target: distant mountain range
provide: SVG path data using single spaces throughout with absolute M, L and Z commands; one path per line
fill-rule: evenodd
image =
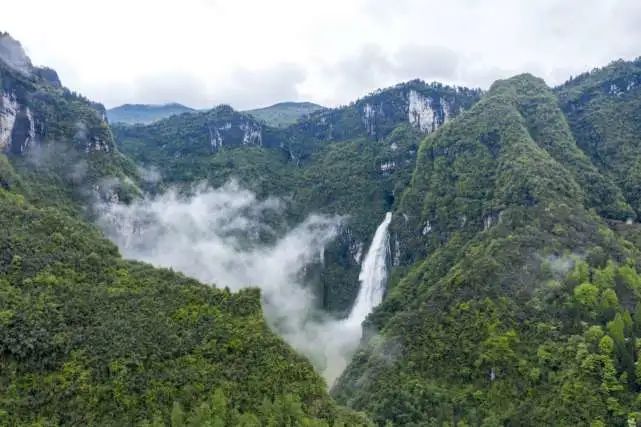
M 126 104 L 106 110 L 108 119 L 111 123 L 136 124 L 149 124 L 165 118 L 180 114 L 201 111 L 207 111 L 194 109 L 178 103 L 170 103 L 166 104 Z M 282 102 L 267 107 L 254 109 L 245 111 L 256 119 L 274 127 L 284 127 L 296 123 L 301 117 L 325 108 L 319 105 L 309 102 Z
M 294 124 L 302 117 L 325 108 L 317 104 L 309 102 L 282 102 L 267 107 L 249 110 L 244 112 L 251 115 L 255 118 L 271 126 L 278 127 L 285 127 Z
M 184 113 L 196 111 L 196 110 L 178 103 L 169 103 L 160 105 L 148 104 L 126 104 L 113 108 L 107 110 L 107 115 L 109 122 L 113 123 L 136 124 L 148 124 L 167 117 Z

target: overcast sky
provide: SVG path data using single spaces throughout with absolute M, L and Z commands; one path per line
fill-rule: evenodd
M 641 55 L 641 0 L 186 0 L 76 0 L 1 0 L 0 30 L 8 31 L 23 44 L 35 65 L 49 65 L 58 71 L 64 85 L 110 107 L 124 103 L 162 103 L 174 101 L 201 108 L 225 102 L 241 110 L 287 100 L 307 100 L 330 106 L 344 104 L 372 90 L 414 78 L 486 88 L 493 80 L 526 71 L 544 78 L 551 85 L 557 84 L 576 74 L 619 58 L 632 59 Z

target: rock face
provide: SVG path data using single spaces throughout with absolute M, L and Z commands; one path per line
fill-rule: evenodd
M 445 123 L 452 117 L 472 105 L 480 94 L 480 91 L 429 84 L 417 80 L 402 84 L 395 87 L 374 93 L 355 103 L 360 110 L 361 121 L 364 125 L 365 133 L 370 137 L 380 139 L 384 137 L 392 127 L 402 121 L 406 121 L 416 128 L 425 133 L 433 132 Z
M 395 123 L 405 115 L 407 121 L 416 128 L 425 133 L 433 132 L 446 122 L 450 117 L 452 111 L 456 114 L 460 112 L 462 108 L 457 104 L 455 98 L 451 96 L 448 99 L 440 96 L 438 92 L 434 92 L 434 96 L 425 95 L 422 91 L 411 88 L 407 90 L 401 90 L 400 96 L 394 97 L 384 93 L 374 95 L 363 101 L 362 112 L 362 119 L 367 135 L 371 137 L 382 137 L 385 133 L 385 127 Z M 443 96 L 457 93 L 450 88 L 451 93 L 447 94 L 448 90 L 443 90 Z
M 33 67 L 20 44 L 5 33 L 0 33 L 0 162 L 8 162 L 18 171 L 28 170 L 33 179 L 32 186 L 42 185 L 39 179 L 70 183 L 71 191 L 64 196 L 65 204 L 96 197 L 92 188 L 97 185 L 101 188 L 108 187 L 110 191 L 105 193 L 105 199 L 113 198 L 110 193 L 117 193 L 120 200 L 126 200 L 138 192 L 135 173 L 115 148 L 112 134 L 106 121 L 105 110 L 101 104 L 94 103 L 62 86 L 55 71 L 47 68 Z M 0 186 L 7 187 L 8 179 L 0 176 Z M 24 162 L 19 159 L 27 156 L 33 161 Z
M 243 133 L 242 138 L 242 145 L 262 145 L 262 131 L 261 126 L 249 120 L 246 120 L 240 123 L 240 128 Z
M 450 113 L 451 106 L 447 101 L 441 98 L 435 99 L 424 96 L 414 90 L 410 90 L 408 96 L 408 117 L 409 123 L 421 130 L 423 132 L 429 133 L 434 131 L 448 120 Z
M 15 154 L 23 154 L 28 151 L 28 150 L 35 141 L 36 136 L 33 116 L 29 107 L 23 107 L 17 114 L 11 138 L 11 151 Z
M 312 113 L 305 119 L 283 130 L 284 135 L 280 135 L 279 139 L 288 141 L 290 156 L 302 162 L 316 149 L 313 144 L 320 145 L 327 141 L 339 141 L 362 136 L 380 141 L 386 138 L 399 124 L 407 123 L 425 133 L 432 132 L 452 118 L 469 109 L 476 103 L 482 94 L 482 90 L 447 86 L 435 83 L 426 83 L 420 80 L 414 80 L 388 88 L 376 91 L 346 106 L 333 109 L 325 109 Z M 299 141 L 305 141 L 303 145 Z
M 363 110 L 363 121 L 367 134 L 372 137 L 376 135 L 376 130 L 377 116 L 381 116 L 385 113 L 383 113 L 382 105 L 376 106 L 369 103 L 365 103 Z
M 261 146 L 263 139 L 262 126 L 253 119 L 226 106 L 220 106 L 210 112 L 204 113 L 196 113 L 193 119 L 204 119 L 209 136 L 209 145 L 212 152 L 228 147 L 252 145 Z
M 238 115 L 238 117 L 234 117 L 227 121 L 222 121 L 208 122 L 207 125 L 209 135 L 211 151 L 214 152 L 227 146 L 248 145 L 262 146 L 262 129 L 259 124 L 248 118 Z
M 11 138 L 18 110 L 18 102 L 12 94 L 4 93 L 0 97 L 0 151 L 5 149 L 10 145 L 12 140 Z
M 3 93 L 0 97 L 0 151 L 9 151 L 15 154 L 22 154 L 27 151 L 30 146 L 35 140 L 36 135 L 34 121 L 32 113 L 29 108 L 19 104 L 14 94 L 8 93 Z

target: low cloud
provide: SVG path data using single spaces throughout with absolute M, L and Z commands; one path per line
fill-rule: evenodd
M 282 233 L 280 224 L 266 223 L 266 218 L 276 219 L 283 213 L 284 205 L 280 200 L 272 198 L 259 201 L 253 193 L 240 187 L 235 181 L 217 189 L 198 187 L 189 197 L 172 190 L 160 196 L 136 201 L 130 205 L 118 204 L 104 204 L 99 211 L 103 212 L 98 222 L 105 232 L 119 247 L 125 257 L 145 261 L 157 266 L 170 267 L 209 284 L 236 290 L 246 287 L 260 287 L 262 294 L 264 311 L 269 324 L 297 350 L 308 357 L 330 383 L 341 373 L 359 342 L 361 334 L 360 322 L 351 322 L 330 318 L 320 310 L 309 283 L 305 282 L 306 268 L 322 262 L 324 249 L 338 234 L 343 219 L 335 216 L 312 215 L 296 226 Z

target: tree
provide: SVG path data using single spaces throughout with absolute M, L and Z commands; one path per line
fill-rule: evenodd
M 170 417 L 171 421 L 171 427 L 185 427 L 185 415 L 182 407 L 179 402 L 174 402 L 171 413 Z

